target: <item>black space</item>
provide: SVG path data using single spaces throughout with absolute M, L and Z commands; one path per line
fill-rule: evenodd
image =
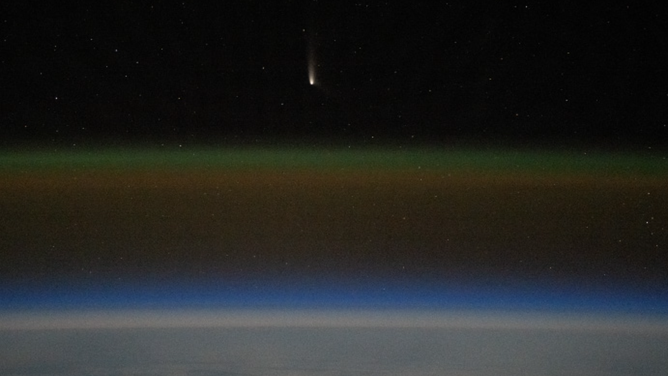
M 371 137 L 396 140 L 508 140 L 520 142 L 591 142 L 606 145 L 664 146 L 668 133 L 667 14 L 657 1 L 624 5 L 561 1 L 548 4 L 532 1 L 521 3 L 485 2 L 477 6 L 467 2 L 408 1 L 386 2 L 268 1 L 206 2 L 150 2 L 116 1 L 95 3 L 8 2 L 0 6 L 1 37 L 0 86 L 2 93 L 0 138 L 5 146 L 20 142 L 91 142 L 114 139 L 150 142 L 160 140 L 199 143 L 228 140 L 283 139 L 303 138 L 365 140 Z M 317 86 L 309 86 L 307 71 L 308 56 L 315 57 Z

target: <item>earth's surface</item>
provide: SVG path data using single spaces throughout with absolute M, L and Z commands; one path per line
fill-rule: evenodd
M 668 368 L 668 326 L 665 321 L 633 316 L 586 316 L 531 314 L 527 313 L 343 311 L 116 311 L 41 313 L 4 316 L 0 339 L 0 375 L 249 375 L 574 375 L 662 375 Z

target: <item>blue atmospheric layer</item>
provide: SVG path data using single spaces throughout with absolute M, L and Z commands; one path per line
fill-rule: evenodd
M 525 311 L 565 311 L 639 313 L 668 315 L 668 290 L 659 286 L 596 286 L 583 284 L 475 283 L 416 283 L 379 281 L 367 282 L 349 282 L 279 281 L 265 280 L 237 282 L 213 282 L 111 283 L 86 283 L 72 281 L 45 284 L 27 283 L 3 283 L 0 287 L 0 310 L 51 309 L 178 308 L 276 308 L 297 309 L 301 308 L 346 309 L 459 309 Z

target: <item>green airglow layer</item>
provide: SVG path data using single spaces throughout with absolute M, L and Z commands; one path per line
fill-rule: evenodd
M 495 149 L 433 148 L 395 149 L 374 148 L 370 149 L 324 148 L 205 148 L 177 149 L 142 148 L 120 149 L 107 148 L 98 150 L 17 150 L 0 152 L 0 171 L 47 171 L 124 169 L 135 170 L 223 169 L 297 170 L 302 169 L 333 170 L 409 170 L 478 171 L 561 174 L 576 173 L 612 175 L 647 175 L 657 177 L 668 176 L 668 158 L 664 156 L 624 153 L 545 151 L 526 151 Z

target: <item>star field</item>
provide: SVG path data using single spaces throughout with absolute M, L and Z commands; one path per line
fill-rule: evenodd
M 647 5 L 580 6 L 569 2 L 551 5 L 532 2 L 478 6 L 462 3 L 413 2 L 409 3 L 370 2 L 335 4 L 313 1 L 288 1 L 271 3 L 218 4 L 187 2 L 173 4 L 118 2 L 108 5 L 39 6 L 4 5 L 3 29 L 2 88 L 7 93 L 2 116 L 4 139 L 61 141 L 101 139 L 186 140 L 193 143 L 227 139 L 284 138 L 310 137 L 367 140 L 372 136 L 395 140 L 464 138 L 490 140 L 501 138 L 522 142 L 541 140 L 587 141 L 616 145 L 632 142 L 655 146 L 666 133 L 667 104 L 664 27 L 666 14 L 660 8 Z M 309 86 L 308 61 L 317 63 L 318 86 Z

